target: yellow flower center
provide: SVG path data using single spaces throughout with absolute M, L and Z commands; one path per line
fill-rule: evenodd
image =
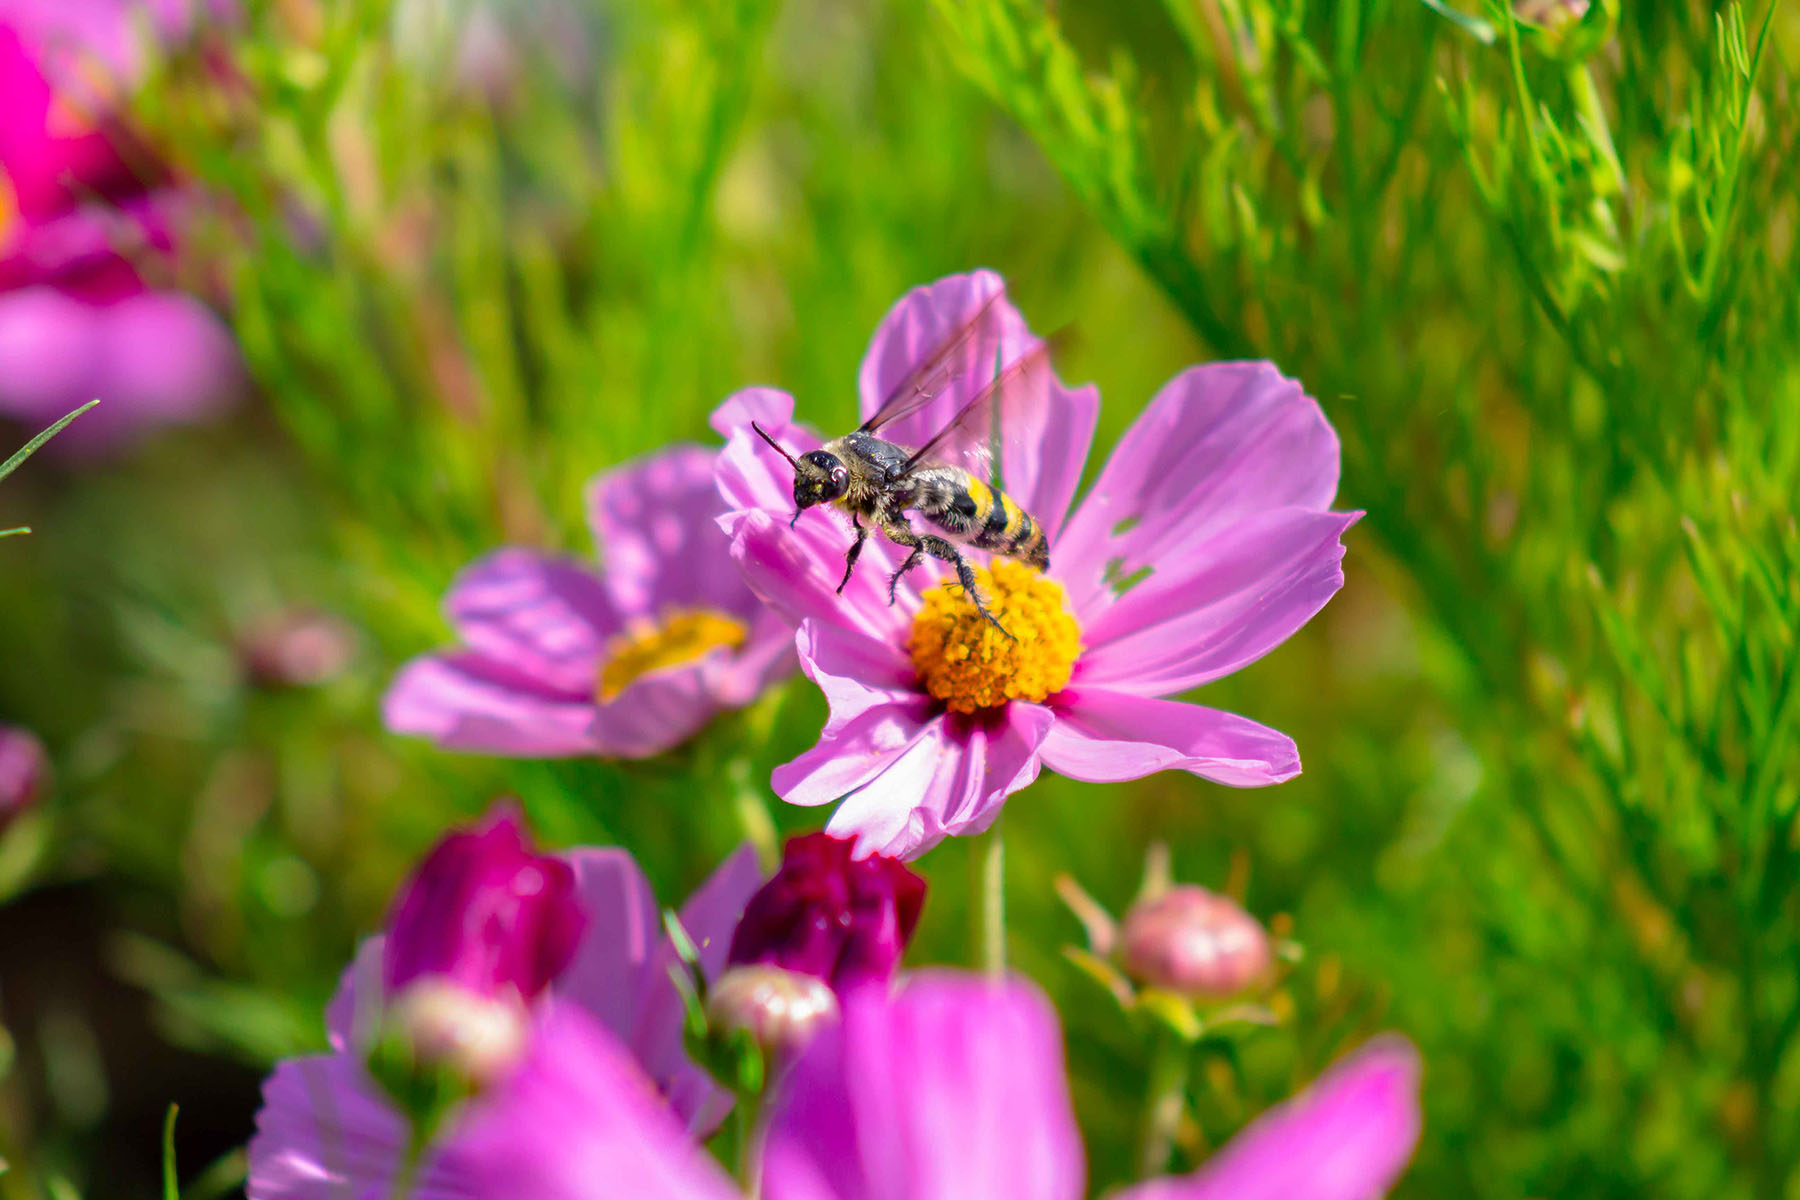
M 745 623 L 724 613 L 707 609 L 677 609 L 666 612 L 658 622 L 643 620 L 608 641 L 597 678 L 597 699 L 602 703 L 610 702 L 632 683 L 644 675 L 697 660 L 716 648 L 738 649 L 748 637 Z
M 907 645 L 916 671 L 925 688 L 954 712 L 969 713 L 997 707 L 1012 699 L 1039 702 L 1066 687 L 1080 650 L 1080 628 L 1069 611 L 1063 586 L 1034 570 L 1012 560 L 999 560 L 990 568 L 975 568 L 978 586 L 990 610 L 1012 636 L 1011 640 L 981 616 L 960 585 L 948 580 L 926 590 Z

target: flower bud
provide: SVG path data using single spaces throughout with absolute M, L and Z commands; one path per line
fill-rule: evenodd
M 456 1076 L 478 1086 L 486 1085 L 519 1059 L 527 1046 L 528 1014 L 516 998 L 480 995 L 438 978 L 420 978 L 391 1000 L 387 1016 L 388 1029 L 399 1037 L 408 1057 L 416 1063 L 447 1068 Z
M 857 860 L 852 856 L 853 842 L 820 832 L 788 840 L 779 871 L 751 898 L 733 936 L 728 959 L 733 966 L 756 963 L 774 965 L 823 980 L 840 992 L 860 982 L 884 982 L 893 975 L 917 924 L 925 893 L 925 881 L 897 859 L 876 855 Z
M 402 891 L 391 918 L 383 952 L 383 979 L 388 996 L 395 999 L 420 978 L 453 984 L 476 997 L 530 1004 L 571 961 L 586 922 L 577 900 L 574 873 L 566 861 L 539 853 L 528 843 L 517 809 L 500 805 L 477 828 L 449 833 L 429 854 Z
M 357 633 L 349 624 L 333 614 L 317 610 L 297 609 L 268 617 L 248 629 L 238 646 L 243 671 L 252 683 L 269 688 L 318 686 L 340 676 L 354 658 L 358 647 Z
M 1124 971 L 1140 984 L 1188 996 L 1220 998 L 1236 995 L 1266 977 L 1272 963 L 1272 949 L 1264 928 L 1234 901 L 1195 885 L 1178 885 L 1134 905 L 1125 918 L 1118 950 Z
M 746 1031 L 767 1054 L 784 1058 L 798 1052 L 820 1028 L 838 1019 L 839 1010 L 836 994 L 822 978 L 763 963 L 730 968 L 710 990 L 706 1001 L 709 1024 L 721 1032 Z
M 0 724 L 0 831 L 14 819 L 40 802 L 47 787 L 48 769 L 47 759 L 42 745 L 34 735 L 20 728 Z

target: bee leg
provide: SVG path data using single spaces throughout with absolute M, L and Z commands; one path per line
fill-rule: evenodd
M 848 583 L 868 535 L 868 528 L 863 526 L 856 515 L 852 513 L 852 519 L 855 530 L 855 539 L 847 553 L 845 571 L 836 591 L 839 596 Z
M 972 567 L 951 542 L 934 535 L 918 535 L 902 521 L 884 523 L 883 530 L 889 538 L 899 544 L 911 547 L 912 551 L 890 580 L 890 596 L 897 586 L 899 580 L 918 560 L 922 552 L 954 566 L 961 585 L 980 615 L 1010 640 L 1017 641 L 989 609 L 977 586 Z
M 916 565 L 924 553 L 922 546 L 914 546 L 908 556 L 890 578 L 889 585 L 889 599 L 890 607 L 896 603 L 897 595 L 897 586 L 902 577 Z

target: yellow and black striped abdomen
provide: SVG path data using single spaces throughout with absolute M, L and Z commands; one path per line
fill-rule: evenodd
M 1041 525 L 1010 496 L 995 489 L 968 472 L 952 467 L 937 467 L 920 479 L 914 507 L 921 515 L 967 544 L 1044 568 L 1048 563 L 1048 542 Z

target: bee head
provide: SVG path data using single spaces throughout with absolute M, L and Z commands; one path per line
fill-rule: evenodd
M 839 458 L 823 450 L 815 450 L 801 455 L 795 462 L 794 498 L 797 509 L 803 510 L 812 506 L 832 501 L 843 495 L 848 485 L 848 470 Z

